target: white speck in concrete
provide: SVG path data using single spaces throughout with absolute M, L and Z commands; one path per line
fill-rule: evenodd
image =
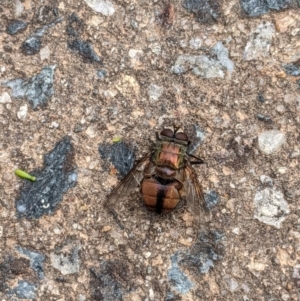
M 271 154 L 276 152 L 285 142 L 285 135 L 284 133 L 277 130 L 272 130 L 270 131 L 266 131 L 262 133 L 258 136 L 258 144 L 261 151 L 266 154 Z
M 289 208 L 288 204 L 285 200 L 283 195 L 281 191 L 280 191 L 275 187 L 267 187 L 263 189 L 259 189 L 256 193 L 254 198 L 254 202 L 255 208 L 254 217 L 260 221 L 266 224 L 271 225 L 277 228 L 280 228 L 282 222 L 284 221 L 285 217 L 289 212 Z
M 164 88 L 160 86 L 154 84 L 150 84 L 148 89 L 148 93 L 150 100 L 155 101 L 157 101 L 160 97 L 162 94 L 164 90 Z
M 6 92 L 3 92 L 0 97 L 0 103 L 3 104 L 10 103 L 12 102 L 11 99 L 10 95 Z
M 275 35 L 275 27 L 272 23 L 268 22 L 264 22 L 263 24 L 258 25 L 256 29 L 251 33 L 251 36 L 245 48 L 244 55 L 244 60 L 251 60 L 268 56 L 269 52 L 273 39 Z
M 106 16 L 110 16 L 114 14 L 115 13 L 115 9 L 113 3 L 109 1 L 105 0 L 84 0 L 87 4 L 90 7 L 95 11 L 100 13 Z

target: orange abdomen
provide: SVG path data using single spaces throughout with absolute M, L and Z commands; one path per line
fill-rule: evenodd
M 181 183 L 176 180 L 170 181 L 166 184 L 162 184 L 156 178 L 150 177 L 152 178 L 147 178 L 143 180 L 141 187 L 142 191 L 142 194 L 145 204 L 149 207 L 156 210 L 159 214 L 163 211 L 168 211 L 174 209 L 177 205 L 180 199 L 180 191 L 183 186 Z

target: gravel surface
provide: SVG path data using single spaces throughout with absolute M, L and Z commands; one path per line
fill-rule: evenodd
M 126 301 L 225 300 L 300 301 L 300 246 L 299 173 L 300 139 L 300 0 L 176 0 L 172 1 L 100 0 L 0 0 L 0 300 L 43 300 L 52 301 L 122 300 Z M 138 190 L 118 201 L 112 214 L 104 206 L 107 196 L 138 159 L 143 157 L 155 147 L 155 133 L 178 122 L 191 139 L 189 151 L 206 163 L 193 166 L 203 187 L 211 221 L 205 216 L 196 219 L 188 210 L 184 200 L 170 214 L 160 215 L 145 208 Z M 16 177 L 13 171 L 18 168 L 36 177 L 36 182 Z

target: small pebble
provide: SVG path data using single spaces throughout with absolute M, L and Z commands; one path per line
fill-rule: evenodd
M 160 97 L 162 94 L 164 90 L 164 88 L 160 86 L 154 84 L 150 84 L 148 88 L 148 93 L 150 100 L 155 101 L 157 101 Z
M 255 211 L 254 214 L 254 218 L 258 219 L 261 222 L 266 224 L 271 225 L 279 229 L 281 227 L 281 223 L 285 220 L 285 216 L 289 213 L 289 204 L 285 201 L 283 193 L 275 187 L 267 187 L 263 189 L 258 189 L 255 195 L 254 200 Z
M 96 53 L 93 49 L 92 45 L 88 42 L 80 39 L 76 39 L 68 41 L 68 45 L 69 49 L 76 51 L 83 57 L 85 63 L 86 62 L 91 63 L 95 62 L 100 63 L 102 62 L 102 60 Z
M 291 2 L 290 0 L 266 0 L 268 1 L 262 0 L 240 0 L 241 6 L 244 11 L 248 16 L 253 17 L 257 17 L 267 13 L 271 10 L 278 11 L 288 8 Z
M 42 69 L 41 72 L 35 75 L 27 80 L 21 79 L 23 78 L 18 78 L 4 82 L 4 85 L 12 89 L 11 93 L 13 97 L 18 98 L 24 98 L 29 101 L 34 109 L 39 105 L 44 105 L 51 97 L 54 93 L 54 83 L 53 85 L 54 77 L 54 73 L 56 66 L 47 66 Z
M 20 0 L 15 0 L 14 3 L 14 12 L 16 17 L 18 17 L 23 13 L 24 9 L 24 7 Z
M 19 32 L 24 31 L 27 27 L 27 23 L 21 20 L 11 20 L 7 26 L 6 31 L 6 32 L 11 35 L 14 35 Z
M 286 173 L 288 169 L 285 167 L 279 167 L 278 169 L 278 173 L 283 174 L 285 174 Z
M 10 95 L 6 92 L 3 92 L 0 97 L 0 104 L 4 104 L 13 102 L 11 100 L 11 99 Z
M 56 227 L 57 228 L 54 228 L 53 232 L 57 235 L 58 235 L 62 232 L 61 231 L 60 229 Z
M 43 279 L 44 277 L 44 266 L 45 256 L 41 253 L 24 248 L 20 247 L 21 246 L 16 246 L 16 250 L 20 253 L 26 256 L 30 259 L 30 266 L 38 275 L 39 279 Z
M 50 124 L 50 128 L 58 128 L 59 127 L 59 123 L 55 121 L 54 121 Z
M 246 45 L 244 52 L 244 60 L 248 61 L 249 60 L 261 59 L 265 57 L 269 56 L 270 47 L 271 47 L 273 39 L 275 35 L 275 27 L 273 23 L 267 22 L 265 22 L 260 24 L 251 32 L 250 37 Z
M 192 38 L 189 43 L 190 43 L 190 48 L 194 49 L 196 50 L 200 48 L 202 44 L 202 41 L 200 37 L 194 37 L 196 38 Z
M 229 277 L 225 279 L 226 284 L 227 282 L 227 286 L 229 290 L 229 291 L 233 292 L 236 291 L 239 285 L 237 281 L 233 278 Z
M 109 225 L 107 225 L 102 228 L 102 232 L 109 232 L 111 230 L 111 226 Z
M 300 59 L 295 62 L 288 64 L 284 66 L 285 71 L 288 75 L 295 76 L 300 76 Z
M 77 297 L 77 301 L 86 301 L 86 299 L 85 295 L 79 294 Z
M 240 233 L 240 228 L 237 227 L 232 230 L 232 231 L 234 234 L 239 235 Z
M 220 198 L 216 191 L 212 190 L 208 191 L 207 191 L 204 196 L 205 196 L 205 201 L 207 206 L 209 210 L 213 208 L 215 206 L 220 202 Z
M 147 252 L 143 254 L 145 255 L 144 256 L 145 258 L 149 258 L 151 256 L 151 252 Z
M 48 46 L 43 47 L 40 51 L 40 55 L 41 61 L 45 60 L 50 59 L 50 50 Z
M 264 103 L 265 101 L 265 99 L 262 91 L 261 90 L 258 94 L 257 99 L 259 102 Z
M 280 148 L 285 142 L 285 134 L 277 130 L 273 130 L 269 131 L 266 131 L 262 133 L 258 136 L 258 144 L 261 151 L 266 154 L 271 154 L 275 152 L 280 149 Z
M 265 175 L 261 175 L 260 178 L 261 183 L 264 184 L 271 186 L 273 186 L 273 181 L 269 176 Z
M 22 280 L 18 280 L 18 284 L 17 286 L 13 288 L 12 292 L 20 299 L 34 299 L 35 297 L 35 293 L 37 289 L 36 285 L 33 284 L 29 282 Z
M 150 300 L 154 300 L 154 292 L 152 288 L 150 288 L 149 291 L 149 296 Z
M 62 275 L 67 275 L 71 274 L 78 273 L 80 268 L 80 261 L 79 254 L 80 246 L 74 246 L 69 254 L 66 254 L 62 253 L 58 254 L 54 253 L 55 252 L 50 253 L 50 259 L 52 267 L 60 271 Z
M 106 16 L 110 16 L 114 14 L 115 13 L 115 9 L 113 3 L 107 0 L 84 0 L 87 4 L 90 7 L 95 11 L 100 13 Z
M 222 15 L 222 10 L 221 6 L 218 1 L 212 0 L 183 0 L 182 5 L 185 9 L 193 14 L 195 18 L 198 22 L 211 24 L 212 23 L 218 22 Z
M 263 121 L 267 123 L 271 123 L 272 121 L 272 119 L 268 116 L 261 114 L 257 114 L 257 116 L 258 120 Z
M 83 27 L 83 21 L 78 17 L 76 13 L 73 12 L 68 18 L 67 23 L 66 31 L 69 36 L 78 36 L 82 33 Z
M 105 70 L 98 70 L 96 73 L 98 77 L 98 78 L 103 79 L 106 77 L 107 73 Z
M 22 105 L 17 113 L 17 115 L 18 119 L 23 120 L 25 120 L 27 114 L 28 108 L 28 106 L 27 105 L 23 105 L 23 107 Z
M 21 47 L 24 54 L 29 55 L 33 55 L 39 52 L 42 44 L 42 39 L 44 35 L 50 28 L 54 26 L 58 23 L 62 22 L 63 18 L 64 17 L 60 17 L 55 20 L 51 23 L 44 26 L 36 30 L 23 42 Z
M 285 108 L 285 106 L 283 105 L 278 105 L 276 108 L 277 112 L 281 113 L 282 114 L 286 111 Z

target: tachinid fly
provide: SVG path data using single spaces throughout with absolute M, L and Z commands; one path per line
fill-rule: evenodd
M 167 212 L 175 208 L 179 202 L 181 198 L 185 197 L 189 209 L 198 220 L 207 210 L 202 189 L 192 165 L 193 164 L 200 164 L 204 162 L 200 159 L 186 152 L 190 141 L 187 135 L 174 126 L 174 130 L 167 128 L 156 134 L 157 137 L 156 146 L 152 152 L 138 161 L 125 177 L 112 192 L 107 201 L 106 205 L 110 208 L 112 208 L 132 191 L 140 185 L 142 197 L 147 206 L 159 213 Z M 191 158 L 197 159 L 192 163 Z

